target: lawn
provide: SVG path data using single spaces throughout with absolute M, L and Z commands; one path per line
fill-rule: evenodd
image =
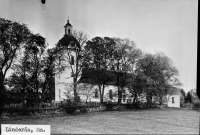
M 172 109 L 154 109 L 150 110 L 146 110 L 126 111 L 120 111 L 100 112 L 90 113 L 73 116 L 46 117 L 38 118 L 13 118 L 0 121 L 3 124 L 44 124 L 51 125 L 51 133 L 55 133 L 80 134 L 78 133 L 85 134 L 102 134 L 100 133 L 109 134 L 167 134 L 199 134 L 199 114 L 200 112 L 192 110 Z

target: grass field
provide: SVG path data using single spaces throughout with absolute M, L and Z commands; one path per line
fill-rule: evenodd
M 99 112 L 83 114 L 75 116 L 70 116 L 48 117 L 44 117 L 40 118 L 36 117 L 28 118 L 13 118 L 1 121 L 2 124 L 44 124 L 51 125 L 51 133 L 60 133 L 77 134 L 81 133 L 82 134 L 102 134 L 100 133 L 108 134 L 112 133 L 113 134 L 199 134 L 199 112 L 192 110 L 170 109 L 155 109 L 151 110 L 147 110 L 125 111 L 121 111 Z

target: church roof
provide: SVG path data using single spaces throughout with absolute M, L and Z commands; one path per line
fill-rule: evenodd
M 109 70 L 105 71 L 101 70 L 101 71 L 93 69 L 88 69 L 84 68 L 82 71 L 82 73 L 81 77 L 78 82 L 81 83 L 86 83 L 95 85 L 96 84 L 106 82 L 106 85 L 112 85 L 117 86 L 117 74 L 113 71 Z M 135 75 L 128 73 L 124 74 L 126 73 L 120 73 L 121 78 L 122 76 L 126 78 L 125 80 L 126 80 L 125 82 L 126 84 L 124 85 L 126 85 L 132 81 L 135 76 Z M 125 76 L 126 74 L 126 77 Z
M 98 85 L 98 83 L 102 83 L 104 80 L 106 83 L 106 85 L 110 85 L 117 86 L 117 74 L 113 71 L 109 70 L 105 71 L 101 71 L 93 69 L 88 69 L 84 68 L 83 70 L 82 68 L 82 72 L 81 77 L 78 82 L 79 83 L 85 83 L 94 85 Z M 126 75 L 126 79 L 125 86 L 128 86 L 129 83 L 134 81 L 133 80 L 137 77 L 136 76 L 135 74 L 128 73 L 124 74 L 126 73 L 119 73 L 123 76 Z M 171 86 L 168 86 L 166 89 L 167 94 L 170 95 L 180 95 L 180 90 L 175 87 Z
M 60 47 L 67 47 L 68 49 L 69 45 L 71 46 L 75 46 L 74 45 L 80 49 L 80 45 L 76 38 L 72 35 L 68 34 L 66 34 L 59 40 L 57 45 Z

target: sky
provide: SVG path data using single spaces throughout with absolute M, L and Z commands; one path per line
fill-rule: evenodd
M 0 18 L 4 18 L 15 21 L 27 24 L 30 30 L 34 33 L 40 33 L 47 40 L 49 47 L 53 47 L 64 34 L 64 26 L 67 22 L 68 16 L 69 18 L 74 30 L 82 31 L 89 35 L 89 40 L 96 36 L 105 37 L 105 36 L 112 37 L 128 38 L 136 43 L 137 47 L 147 53 L 153 53 L 162 52 L 172 59 L 174 66 L 179 70 L 179 81 L 183 84 L 182 88 L 187 92 L 191 89 L 196 88 L 197 66 L 197 27 L 198 5 L 198 0 L 46 0 L 46 4 L 42 4 L 40 0 L 0 0 Z

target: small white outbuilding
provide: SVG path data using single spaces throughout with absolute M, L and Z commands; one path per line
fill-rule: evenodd
M 168 89 L 167 94 L 167 103 L 168 107 L 176 107 L 180 108 L 180 99 L 181 95 L 180 90 L 176 89 L 178 88 L 172 87 Z

